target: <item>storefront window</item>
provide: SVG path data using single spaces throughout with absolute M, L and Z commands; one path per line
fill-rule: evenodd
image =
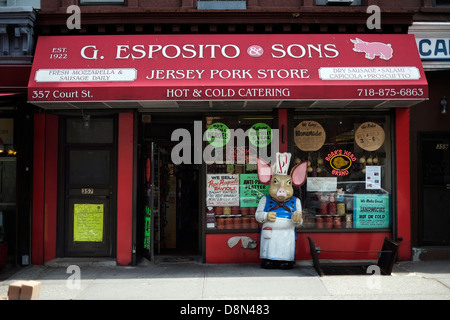
M 260 198 L 269 193 L 269 186 L 260 184 L 258 178 L 257 172 L 256 157 L 263 156 L 271 156 L 272 150 L 278 146 L 278 139 L 276 131 L 272 129 L 273 120 L 272 116 L 212 116 L 206 117 L 205 126 L 205 136 L 207 143 L 204 153 L 204 158 L 207 165 L 206 188 L 206 230 L 224 230 L 228 232 L 251 231 L 260 229 L 255 219 L 255 212 Z
M 373 229 L 386 229 L 391 227 L 392 220 L 391 191 L 391 174 L 392 166 L 390 138 L 390 125 L 389 116 L 376 114 L 370 115 L 333 114 L 325 115 L 296 115 L 294 119 L 293 142 L 293 157 L 295 164 L 304 161 L 308 161 L 308 175 L 306 185 L 297 191 L 297 195 L 302 201 L 304 220 L 303 229 L 349 229 L 353 231 Z
M 7 157 L 16 156 L 17 152 L 15 149 L 13 140 L 14 136 L 14 118 L 1 118 L 0 121 L 0 157 Z

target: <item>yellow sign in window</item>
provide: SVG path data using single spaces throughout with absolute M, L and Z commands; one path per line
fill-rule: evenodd
M 102 242 L 103 238 L 103 212 L 104 208 L 103 204 L 74 204 L 74 242 Z

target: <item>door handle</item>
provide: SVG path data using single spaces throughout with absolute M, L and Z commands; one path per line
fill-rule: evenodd
M 108 195 L 97 195 L 95 196 L 92 197 L 94 198 L 108 199 L 111 197 Z

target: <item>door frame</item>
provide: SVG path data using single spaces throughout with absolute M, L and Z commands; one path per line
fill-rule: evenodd
M 422 155 L 424 150 L 423 140 L 427 138 L 437 138 L 440 136 L 448 136 L 450 139 L 450 131 L 422 131 L 417 133 L 417 195 L 418 199 L 417 203 L 418 205 L 417 210 L 418 218 L 417 216 L 418 225 L 417 229 L 418 233 L 418 237 L 417 241 L 419 246 L 437 246 L 442 245 L 425 241 L 424 240 L 424 232 L 423 228 L 424 224 L 424 186 L 423 169 L 424 159 Z
M 146 136 L 145 125 L 152 125 L 157 117 L 152 118 L 152 122 L 143 122 L 141 117 L 138 120 L 138 140 L 139 150 L 138 186 L 137 216 L 137 221 L 136 225 L 137 229 L 137 250 L 140 258 L 146 258 L 154 261 L 156 256 L 160 255 L 155 250 L 154 244 L 155 244 L 154 238 L 155 234 L 154 230 L 155 222 L 154 220 L 155 216 L 153 211 L 151 217 L 151 236 L 152 240 L 150 244 L 150 250 L 143 249 L 144 211 L 145 205 L 143 187 L 144 189 L 145 165 L 147 151 L 146 147 L 152 144 L 156 147 L 162 145 L 175 145 L 180 142 L 165 140 L 160 137 L 155 137 L 150 135 Z M 206 245 L 204 224 L 205 220 L 206 205 L 204 199 L 205 195 L 206 175 L 206 166 L 202 160 L 202 164 L 191 164 L 198 167 L 198 199 L 199 203 L 198 212 L 198 236 L 197 253 L 194 254 L 200 257 L 205 262 L 205 251 Z M 170 113 L 159 113 L 160 119 L 156 120 L 158 124 L 171 123 L 179 123 L 177 119 L 181 119 L 186 116 L 192 121 L 201 121 L 202 125 L 202 131 L 205 121 L 205 115 L 202 113 L 192 113 L 175 116 Z M 155 160 L 152 158 L 151 163 L 152 171 L 151 180 L 154 178 L 153 167 Z M 202 151 L 204 148 L 205 142 L 202 140 Z M 191 132 L 193 138 L 195 132 Z M 152 151 L 148 154 L 152 157 Z M 152 191 L 152 199 L 154 195 Z M 181 122 L 186 121 L 183 119 Z M 152 180 L 150 183 L 153 185 Z M 146 115 L 140 115 L 143 117 Z
M 106 256 L 102 255 L 98 257 L 116 258 L 117 240 L 117 190 L 118 168 L 118 118 L 116 114 L 111 114 L 107 115 L 91 115 L 90 122 L 94 119 L 108 118 L 113 120 L 113 142 L 110 144 L 99 143 L 85 144 L 70 144 L 66 143 L 66 125 L 68 119 L 80 119 L 80 116 L 68 115 L 61 115 L 59 123 L 59 146 L 58 150 L 59 154 L 58 161 L 58 200 L 57 205 L 58 211 L 57 216 L 58 220 L 57 227 L 57 256 L 62 257 L 68 257 L 65 242 L 69 236 L 66 232 L 67 216 L 66 210 L 69 210 L 70 200 L 68 185 L 69 175 L 68 170 L 69 166 L 68 159 L 68 154 L 71 149 L 81 149 L 104 150 L 109 149 L 111 152 L 111 170 L 110 174 L 111 188 L 111 192 L 109 196 L 110 226 L 110 255 Z M 89 254 L 87 257 L 96 257 Z

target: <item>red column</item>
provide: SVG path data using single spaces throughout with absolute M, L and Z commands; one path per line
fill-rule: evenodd
M 54 115 L 36 114 L 34 118 L 34 142 L 33 165 L 33 196 L 32 219 L 32 255 L 31 260 L 32 264 L 41 264 L 52 259 L 56 258 L 57 212 L 57 191 L 58 157 L 58 116 Z
M 121 265 L 129 265 L 132 261 L 132 237 L 133 187 L 133 128 L 134 126 L 132 113 L 119 113 L 118 136 L 118 177 L 117 200 L 117 263 Z
M 58 162 L 59 126 L 58 122 L 59 118 L 57 115 L 46 115 L 46 130 L 45 165 L 45 175 L 44 216 L 44 262 L 49 261 L 56 258 L 57 236 L 57 214 L 58 184 Z
M 397 236 L 403 240 L 399 242 L 399 260 L 411 260 L 411 222 L 410 189 L 410 114 L 408 108 L 400 109 L 400 108 L 396 110 L 396 156 L 397 188 Z
M 34 114 L 34 142 L 33 165 L 33 194 L 32 217 L 32 232 L 31 255 L 31 264 L 43 264 L 44 260 L 44 245 L 43 241 L 44 237 L 44 206 L 45 172 L 45 114 Z

